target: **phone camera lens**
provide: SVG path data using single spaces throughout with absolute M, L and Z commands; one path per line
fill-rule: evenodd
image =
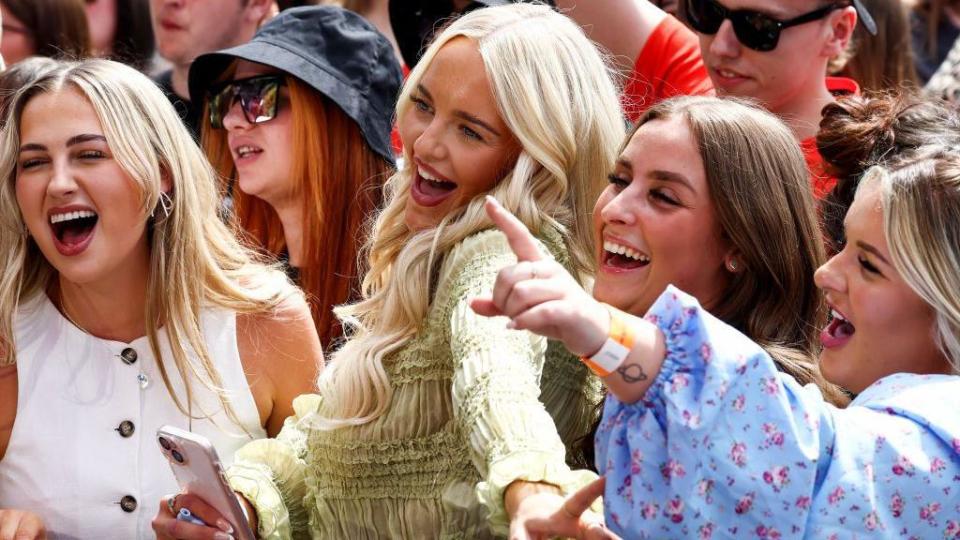
M 158 441 L 161 446 L 164 450 L 168 451 L 170 450 L 172 446 L 169 440 L 162 436 L 158 438 Z
M 184 463 L 184 458 L 182 454 L 177 450 L 173 449 L 175 450 L 172 450 L 171 454 L 173 458 L 176 462 L 181 464 Z

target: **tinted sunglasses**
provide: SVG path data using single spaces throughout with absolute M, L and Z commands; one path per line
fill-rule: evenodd
M 739 42 L 750 49 L 763 52 L 774 50 L 777 46 L 782 31 L 787 28 L 822 19 L 833 11 L 850 6 L 847 2 L 833 3 L 796 17 L 783 21 L 778 20 L 766 14 L 751 10 L 730 10 L 713 0 L 686 0 L 686 13 L 687 19 L 693 29 L 702 34 L 712 35 L 717 33 L 724 20 L 729 19 Z
M 278 110 L 279 88 L 287 83 L 283 75 L 262 75 L 249 78 L 226 82 L 214 88 L 209 94 L 209 119 L 211 126 L 216 129 L 223 129 L 223 119 L 238 99 L 245 118 L 251 124 L 262 123 L 275 118 Z

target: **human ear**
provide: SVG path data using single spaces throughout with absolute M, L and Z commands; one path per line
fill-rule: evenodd
M 851 6 L 837 11 L 829 16 L 827 22 L 827 38 L 823 45 L 821 55 L 830 58 L 836 57 L 845 51 L 852 37 L 857 24 L 857 14 L 855 8 Z
M 265 23 L 273 16 L 277 14 L 279 10 L 274 0 L 249 0 L 244 10 L 246 11 L 245 18 L 248 22 L 256 23 L 257 27 Z

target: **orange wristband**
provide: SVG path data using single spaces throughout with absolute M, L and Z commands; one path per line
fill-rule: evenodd
M 629 354 L 635 344 L 635 334 L 633 330 L 626 322 L 626 314 L 610 305 L 603 304 L 610 314 L 610 328 L 608 337 L 599 351 L 590 357 L 581 357 L 582 361 L 599 377 L 606 377 L 620 367 Z

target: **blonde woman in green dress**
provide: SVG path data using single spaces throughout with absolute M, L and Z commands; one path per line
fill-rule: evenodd
M 491 290 L 499 268 L 516 261 L 503 234 L 493 228 L 483 209 L 484 195 L 492 194 L 535 232 L 541 249 L 586 282 L 593 271 L 590 214 L 624 134 L 616 90 L 600 54 L 575 24 L 544 6 L 519 4 L 472 11 L 441 32 L 408 78 L 397 106 L 398 127 L 404 148 L 404 167 L 386 183 L 388 205 L 378 217 L 367 247 L 369 270 L 364 279 L 362 300 L 337 312 L 353 333 L 320 379 L 318 394 L 298 397 L 293 415 L 277 439 L 250 444 L 240 450 L 227 476 L 248 507 L 251 521 L 262 538 L 486 538 L 504 535 L 544 496 L 562 497 L 597 478 L 591 471 L 571 469 L 576 441 L 586 435 L 596 417 L 600 386 L 577 359 L 532 333 L 508 329 L 506 320 L 477 317 L 469 307 L 470 300 Z M 164 500 L 154 525 L 161 538 L 209 538 L 210 529 L 173 520 Z M 174 510 L 186 507 L 210 524 L 218 515 L 196 497 L 180 495 L 171 502 Z

